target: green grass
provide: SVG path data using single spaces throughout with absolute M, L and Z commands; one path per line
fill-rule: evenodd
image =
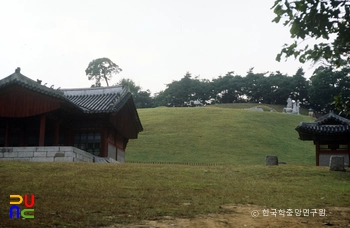
M 287 107 L 286 106 L 286 105 L 265 104 L 251 103 L 231 103 L 227 104 L 217 104 L 208 106 L 206 107 L 227 108 L 239 109 L 256 108 L 261 108 L 265 111 L 269 111 L 268 112 L 272 110 L 276 112 L 283 112 L 283 108 Z M 308 115 L 308 109 L 304 108 L 300 108 L 300 114 L 303 115 Z
M 198 214 L 229 212 L 219 206 L 225 204 L 254 204 L 266 208 L 292 209 L 305 208 L 349 207 L 350 187 L 349 167 L 346 172 L 330 172 L 327 167 L 315 167 L 315 149 L 313 143 L 300 141 L 294 128 L 302 121 L 314 121 L 310 118 L 302 115 L 289 115 L 276 112 L 259 112 L 244 110 L 235 105 L 193 108 L 160 108 L 139 110 L 139 114 L 145 130 L 139 135 L 139 139 L 129 141 L 126 153 L 126 161 L 153 162 L 174 162 L 216 164 L 220 165 L 133 164 L 53 163 L 0 162 L 0 227 L 96 227 L 110 225 L 116 223 L 125 224 L 147 219 L 158 219 L 163 216 L 192 217 Z M 9 219 L 10 194 L 35 194 L 35 219 Z M 278 155 L 280 161 L 284 161 L 288 164 L 273 167 L 264 165 L 266 155 Z M 270 106 L 263 108 L 269 110 Z
M 262 209 L 269 208 L 293 209 L 298 208 L 325 208 L 333 206 L 349 206 L 350 188 L 349 182 L 350 178 L 349 172 L 330 172 L 327 167 L 321 167 L 297 165 L 282 165 L 275 167 L 269 167 L 262 165 L 229 165 L 207 166 L 165 165 L 139 164 L 125 164 L 59 163 L 0 162 L 0 179 L 1 183 L 0 194 L 0 227 L 93 227 L 109 225 L 115 223 L 123 224 L 148 219 L 156 219 L 162 216 L 192 217 L 198 214 L 228 212 L 219 205 L 231 203 L 260 205 Z M 35 194 L 34 219 L 9 219 L 8 215 L 10 194 Z
M 227 164 L 263 164 L 266 155 L 277 155 L 281 161 L 285 161 L 289 164 L 315 164 L 315 147 L 311 141 L 304 142 L 299 140 L 295 127 L 302 121 L 313 122 L 311 117 L 300 115 L 291 115 L 275 112 L 259 112 L 247 110 L 228 108 L 226 104 L 226 108 L 218 107 L 182 108 L 165 108 L 143 109 L 138 110 L 144 129 L 137 140 L 130 140 L 126 152 L 126 161 L 149 162 L 181 162 Z

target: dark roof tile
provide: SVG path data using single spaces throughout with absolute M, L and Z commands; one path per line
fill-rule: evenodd
M 12 85 L 19 85 L 37 92 L 51 96 L 59 98 L 66 101 L 77 108 L 86 113 L 106 113 L 118 111 L 125 103 L 129 99 L 131 95 L 128 87 L 120 86 L 103 87 L 87 88 L 67 89 L 63 89 L 59 90 L 47 87 L 21 74 L 18 67 L 15 72 L 9 76 L 0 80 L 0 88 L 6 87 Z
M 299 133 L 300 139 L 305 140 L 309 140 L 318 136 L 331 136 L 350 135 L 350 121 L 347 119 L 339 116 L 333 113 L 330 113 L 310 123 L 306 122 L 302 122 L 297 126 L 295 130 Z
M 16 69 L 16 72 L 12 74 L 7 77 L 0 80 L 0 88 L 2 88 L 11 85 L 19 85 L 32 90 L 55 97 L 60 98 L 64 98 L 63 93 L 62 91 L 56 89 L 50 88 L 40 84 L 40 83 L 29 78 L 23 75 L 18 71 Z
M 64 95 L 69 101 L 82 108 L 83 111 L 87 113 L 101 113 L 112 112 L 116 111 L 116 109 L 119 103 L 123 104 L 126 100 L 127 93 L 130 93 L 127 87 L 119 86 L 114 86 L 110 87 L 102 87 L 83 89 L 63 89 Z

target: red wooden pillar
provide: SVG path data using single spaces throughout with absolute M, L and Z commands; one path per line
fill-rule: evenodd
M 56 122 L 55 125 L 54 140 L 54 146 L 58 146 L 59 142 L 59 122 Z
M 22 126 L 20 133 L 20 144 L 18 145 L 22 146 L 25 146 L 25 131 Z
M 350 162 L 350 142 L 348 142 L 348 146 L 347 153 L 348 151 L 349 164 Z M 347 166 L 350 167 L 350 164 Z
M 8 147 L 10 144 L 10 125 L 8 121 L 6 124 L 6 128 L 5 132 L 6 130 L 5 135 L 5 147 Z
M 105 128 L 101 133 L 102 133 L 101 136 L 101 148 L 100 155 L 98 156 L 103 157 L 109 156 L 108 155 L 108 132 Z
M 319 166 L 319 162 L 320 150 L 320 146 L 319 142 L 317 142 L 315 143 L 316 149 L 316 166 Z
M 43 114 L 40 118 L 40 127 L 39 142 L 39 146 L 44 146 L 45 140 L 45 128 L 46 116 L 44 115 Z
M 73 130 L 71 129 L 66 129 L 65 134 L 65 143 L 64 141 L 65 146 L 74 146 L 74 137 Z

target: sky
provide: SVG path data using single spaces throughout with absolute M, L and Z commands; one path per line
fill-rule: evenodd
M 20 66 L 22 74 L 34 80 L 39 79 L 51 86 L 65 88 L 79 88 L 90 87 L 95 81 L 88 81 L 85 70 L 92 59 L 108 57 L 121 68 L 122 72 L 114 76 L 110 84 L 117 84 L 121 78 L 131 79 L 144 90 L 149 89 L 153 94 L 166 89 L 166 85 L 175 80 L 179 80 L 188 72 L 202 79 L 212 79 L 223 75 L 232 70 L 238 75 L 245 76 L 247 71 L 254 66 L 254 73 L 280 71 L 290 76 L 294 75 L 299 67 L 303 67 L 307 78 L 311 76 L 314 69 L 310 63 L 302 64 L 292 58 L 278 62 L 274 59 L 285 43 L 292 43 L 289 33 L 289 28 L 272 22 L 274 14 L 271 8 L 275 0 L 254 0 L 246 1 L 224 0 L 101 0 L 97 1 L 83 0 L 10 0 L 0 0 L 0 25 L 1 29 L 0 44 L 0 79 L 9 76 Z

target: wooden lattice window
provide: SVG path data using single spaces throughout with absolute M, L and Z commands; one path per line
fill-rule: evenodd
M 101 133 L 97 132 L 91 132 L 85 133 L 87 132 L 82 132 L 80 133 L 76 133 L 74 136 L 74 147 L 76 147 L 83 150 L 95 155 L 99 156 L 100 155 L 101 145 Z

